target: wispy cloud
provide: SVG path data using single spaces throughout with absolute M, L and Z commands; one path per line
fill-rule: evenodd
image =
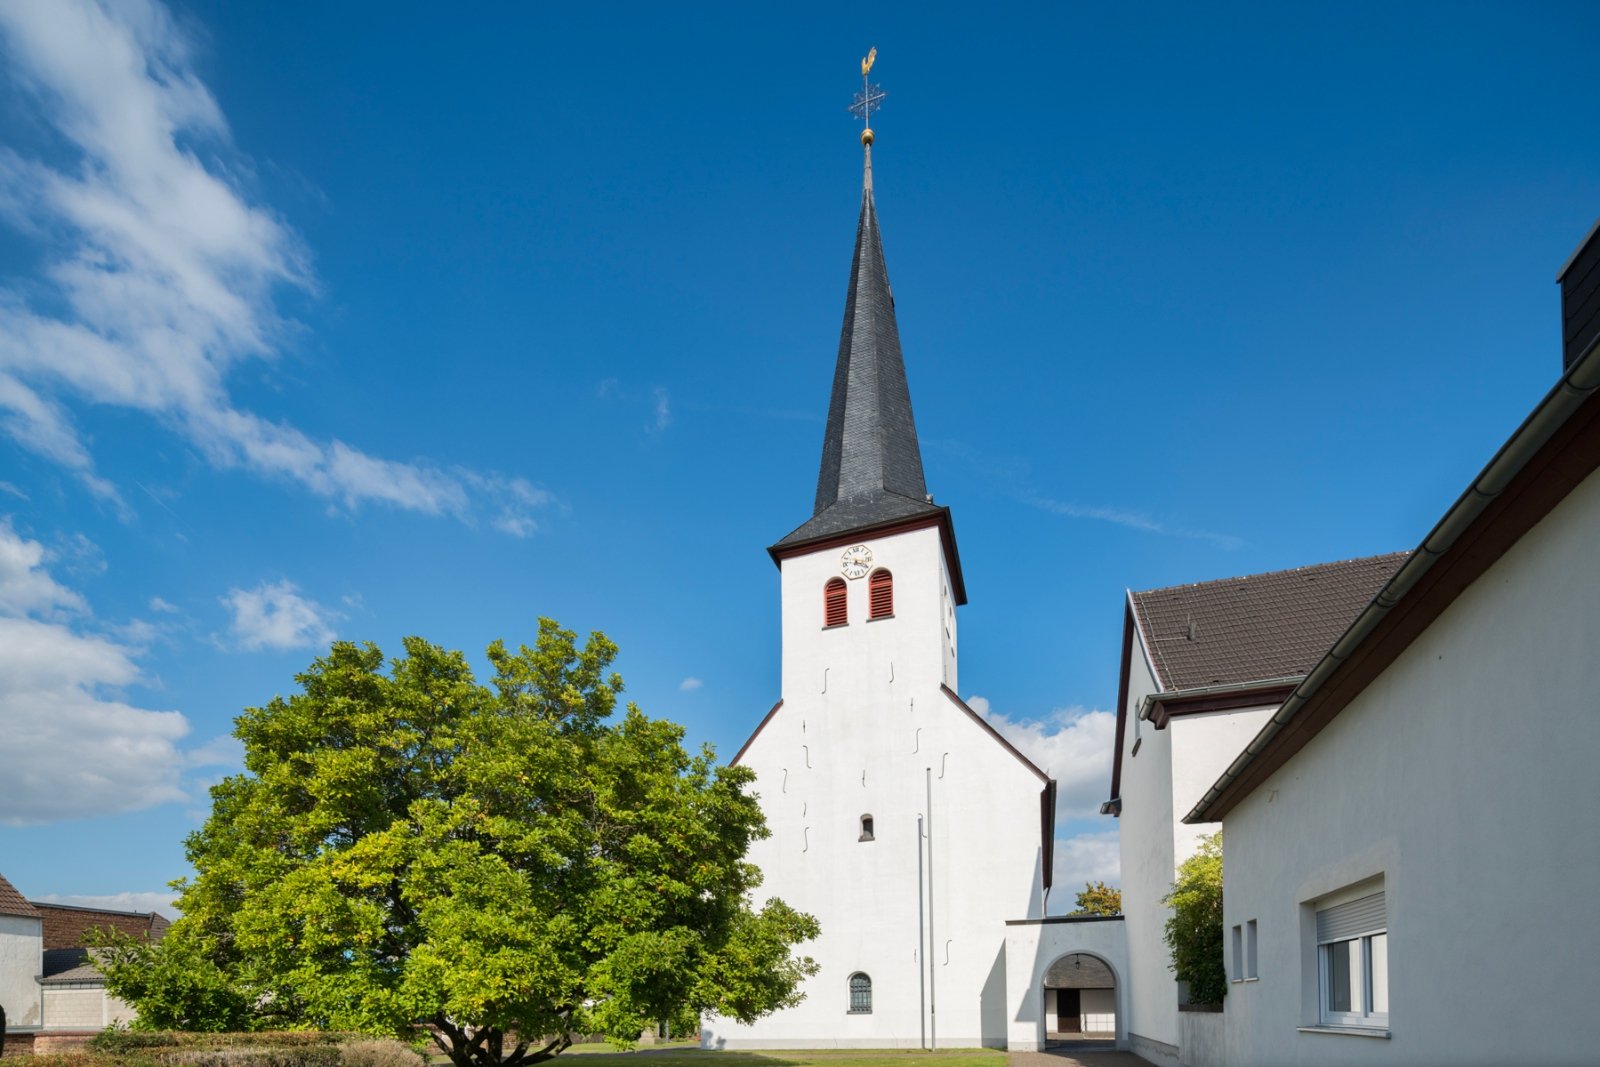
M 181 712 L 139 709 L 117 695 L 141 680 L 139 626 L 97 627 L 85 598 L 59 582 L 48 570 L 49 554 L 41 543 L 18 534 L 9 518 L 0 519 L 0 737 L 0 824 L 23 825 L 134 810 L 185 798 L 179 775 L 186 758 L 178 746 L 190 727 Z
M 683 679 L 680 683 L 678 689 L 683 692 L 689 692 L 701 689 L 704 684 L 702 680 L 691 676 Z
M 220 600 L 232 613 L 230 631 L 239 648 L 247 650 L 271 649 L 279 651 L 328 645 L 336 636 L 332 625 L 341 615 L 302 595 L 294 583 L 285 580 L 273 583 L 263 583 L 250 590 L 235 588 Z
M 0 150 L 0 216 L 45 252 L 44 286 L 0 288 L 0 433 L 72 472 L 92 493 L 127 512 L 119 490 L 97 472 L 91 449 L 74 424 L 70 403 L 105 404 L 146 413 L 185 438 L 216 468 L 240 468 L 297 485 L 348 510 L 375 503 L 474 522 L 480 514 L 508 533 L 531 532 L 531 513 L 550 499 L 524 480 L 430 463 L 375 457 L 339 439 L 323 440 L 235 405 L 227 386 L 228 372 L 243 361 L 271 359 L 289 327 L 274 302 L 283 289 L 316 293 L 309 253 L 298 236 L 266 207 L 248 201 L 230 175 L 249 166 L 231 147 L 227 122 L 211 93 L 190 67 L 190 42 L 156 0 L 128 0 L 113 7 L 88 0 L 20 0 L 0 6 L 0 36 L 10 77 L 74 154 L 63 166 Z
M 970 469 L 979 473 L 1002 494 L 1030 507 L 1064 517 L 1112 524 L 1144 533 L 1204 541 L 1228 551 L 1237 550 L 1247 542 L 1234 535 L 1192 528 L 1163 520 L 1141 510 L 1101 504 L 1093 504 L 1055 499 L 1039 491 L 1033 483 L 1032 466 L 1027 460 L 1019 458 L 997 458 L 986 454 L 964 442 L 945 439 L 922 440 L 923 447 L 952 456 Z
M 657 435 L 672 425 L 672 414 L 669 394 L 666 389 L 658 387 L 653 390 L 653 415 L 652 420 L 646 427 L 647 431 Z
M 160 613 L 167 614 L 175 614 L 180 610 L 177 606 L 167 601 L 163 598 L 159 596 L 152 596 L 148 603 L 149 610 Z
M 1063 516 L 1110 523 L 1145 532 L 1209 542 L 1227 551 L 1237 550 L 1246 543 L 1240 537 L 1203 530 L 1172 526 L 1157 520 L 1141 512 L 1102 506 L 1084 505 L 1056 500 L 1031 492 L 1017 494 L 1020 501 L 1038 509 Z

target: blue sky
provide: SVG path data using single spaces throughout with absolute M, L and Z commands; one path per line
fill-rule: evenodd
M 411 632 L 479 656 L 490 639 L 531 637 L 538 614 L 617 639 L 630 697 L 730 756 L 778 695 L 777 574 L 763 549 L 809 516 L 859 194 L 860 149 L 847 107 L 866 48 L 878 45 L 875 186 L 930 489 L 954 510 L 971 600 L 962 617 L 962 691 L 1063 780 L 1062 881 L 1115 876 L 1114 826 L 1088 814 L 1106 791 L 1123 591 L 1411 548 L 1559 373 L 1557 269 L 1600 212 L 1600 148 L 1583 105 L 1600 11 L 1588 4 L 1042 5 L 975 11 L 958 5 L 683 6 L 264 4 L 44 1 L 0 6 L 0 871 L 31 897 L 151 904 L 186 870 L 180 842 L 205 813 L 207 785 L 238 767 L 231 717 L 278 694 L 333 636 L 397 646 Z

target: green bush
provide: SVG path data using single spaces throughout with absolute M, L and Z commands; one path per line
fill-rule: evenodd
M 340 1047 L 342 1067 L 423 1067 L 424 1058 L 414 1050 L 399 1041 L 391 1039 L 373 1039 L 352 1042 Z
M 1165 924 L 1164 938 L 1171 952 L 1171 968 L 1179 980 L 1188 983 L 1190 1002 L 1198 1004 L 1221 1004 L 1226 994 L 1227 985 L 1223 953 L 1223 873 L 1222 835 L 1220 831 L 1201 839 L 1199 850 L 1179 866 L 1177 879 L 1163 901 L 1174 912 Z

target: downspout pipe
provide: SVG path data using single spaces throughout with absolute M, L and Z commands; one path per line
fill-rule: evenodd
M 1420 545 L 1195 806 L 1182 820 L 1187 824 L 1208 822 L 1207 810 L 1301 710 L 1402 599 L 1437 562 L 1582 404 L 1600 388 L 1600 338 L 1580 356 L 1434 527 Z

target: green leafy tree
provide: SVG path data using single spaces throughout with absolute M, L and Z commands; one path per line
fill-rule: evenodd
M 767 833 L 746 768 L 717 766 L 709 747 L 690 757 L 679 726 L 645 717 L 635 706 L 610 723 L 622 680 L 609 670 L 617 649 L 599 633 L 579 647 L 574 634 L 543 618 L 534 647 L 489 646 L 492 684 L 480 686 L 462 656 L 412 637 L 386 671 L 378 648 L 340 642 L 297 677 L 302 692 L 246 711 L 235 721 L 247 771 L 212 788 L 213 814 L 186 843 L 195 878 L 179 884 L 183 916 L 159 945 L 108 963 L 111 991 L 131 997 L 146 1023 L 144 995 L 160 989 L 174 1002 L 159 1017 L 198 1027 L 235 1027 L 234 1001 L 208 1002 L 160 974 L 187 952 L 199 955 L 252 1010 L 254 1026 L 305 1025 L 403 1035 L 424 1024 L 457 1067 L 534 1064 L 564 1051 L 575 1034 L 599 1032 L 626 1044 L 658 1020 L 709 1011 L 748 1021 L 799 1001 L 798 985 L 816 966 L 791 950 L 818 933 L 816 921 L 773 898 L 757 911 L 748 902 L 760 873 L 744 859 L 749 844 Z
M 1079 915 L 1113 916 L 1121 914 L 1122 906 L 1120 889 L 1108 886 L 1103 880 L 1085 884 L 1085 889 L 1076 894 L 1076 909 L 1070 914 Z
M 1227 986 L 1223 955 L 1223 871 L 1222 832 L 1201 838 L 1198 851 L 1179 866 L 1177 879 L 1163 902 L 1173 910 L 1166 923 L 1164 937 L 1171 953 L 1171 968 L 1179 980 L 1188 983 L 1191 1002 L 1220 1005 L 1226 994 Z

